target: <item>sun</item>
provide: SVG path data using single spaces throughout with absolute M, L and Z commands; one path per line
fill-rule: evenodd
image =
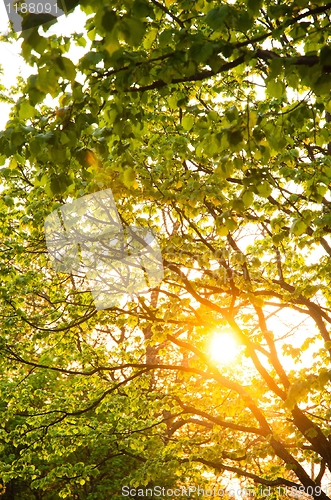
M 213 361 L 219 364 L 227 364 L 231 363 L 238 353 L 238 349 L 239 347 L 234 335 L 231 331 L 220 331 L 222 330 L 214 332 L 214 333 L 210 343 L 209 349 L 211 357 Z

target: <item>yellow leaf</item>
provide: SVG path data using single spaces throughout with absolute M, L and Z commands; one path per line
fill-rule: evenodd
M 127 188 L 131 188 L 136 180 L 135 171 L 132 169 L 134 168 L 129 167 L 123 172 L 122 176 L 122 180 L 124 184 Z

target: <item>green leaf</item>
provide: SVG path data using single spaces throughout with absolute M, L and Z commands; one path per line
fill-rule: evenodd
M 38 53 L 42 54 L 46 51 L 47 47 L 47 39 L 39 35 L 38 31 L 35 29 L 30 29 L 22 32 L 22 36 L 24 40 L 22 44 L 22 51 L 25 56 L 29 55 L 32 49 Z
M 209 11 L 205 19 L 206 23 L 214 30 L 216 30 L 222 27 L 223 27 L 225 21 L 229 14 L 229 8 L 227 5 L 223 5 L 223 6 L 215 8 Z
M 280 99 L 283 95 L 285 91 L 285 86 L 283 82 L 274 80 L 272 80 L 268 82 L 267 87 L 267 93 L 271 96 Z
M 329 45 L 325 45 L 321 48 L 320 52 L 320 56 L 319 56 L 321 64 L 324 65 L 328 65 L 330 64 L 331 56 L 331 48 Z
M 314 91 L 317 95 L 325 95 L 329 96 L 330 95 L 331 85 L 329 75 L 325 74 L 322 74 L 316 81 L 312 83 L 312 87 Z
M 187 115 L 185 116 L 184 116 L 181 123 L 184 129 L 188 131 L 191 130 L 194 124 L 194 117 L 191 115 Z
M 110 33 L 114 28 L 117 22 L 118 18 L 116 12 L 112 10 L 108 10 L 103 14 L 102 18 L 101 23 L 102 28 L 108 33 Z
M 232 231 L 236 229 L 237 227 L 237 222 L 232 218 L 228 218 L 225 220 L 226 228 L 230 231 Z
M 49 183 L 50 190 L 53 195 L 57 195 L 61 194 L 65 192 L 67 188 L 72 182 L 70 175 L 62 173 L 57 175 L 52 175 L 50 181 L 50 185 Z
M 236 25 L 240 31 L 246 31 L 250 29 L 254 23 L 254 21 L 249 12 L 242 12 L 238 17 L 238 18 L 236 21 Z
M 207 61 L 213 53 L 213 44 L 205 42 L 206 43 L 196 43 L 191 46 L 189 54 L 191 59 L 196 62 L 198 63 L 202 63 Z
M 232 206 L 233 210 L 234 210 L 239 214 L 244 212 L 245 210 L 245 205 L 243 200 L 241 199 L 234 199 L 232 202 Z
M 22 132 L 12 132 L 10 140 L 11 140 L 11 144 L 15 146 L 19 146 L 24 143 L 24 136 Z
M 292 235 L 299 236 L 306 232 L 307 228 L 307 226 L 305 222 L 301 219 L 295 219 L 292 224 L 290 230 Z
M 35 108 L 26 100 L 24 100 L 21 104 L 19 110 L 19 118 L 22 120 L 27 120 L 36 116 L 37 112 Z
M 53 97 L 58 91 L 58 80 L 56 76 L 55 71 L 53 67 L 49 69 L 46 67 L 39 69 L 38 77 L 36 82 L 36 86 L 38 90 L 44 94 L 50 93 Z M 31 92 L 30 94 L 30 101 L 31 99 Z
M 259 195 L 265 198 L 267 198 L 271 195 L 272 191 L 272 186 L 266 181 L 262 181 L 261 183 L 257 185 L 257 190 Z
M 241 131 L 239 130 L 232 130 L 234 131 L 229 131 L 227 134 L 228 142 L 229 140 L 230 145 L 235 146 L 239 146 L 243 139 L 243 135 Z M 235 151 L 238 151 L 238 148 L 235 148 Z
M 245 207 L 250 207 L 252 204 L 254 199 L 254 195 L 252 191 L 247 191 L 243 193 L 242 198 L 242 199 L 244 203 Z
M 173 30 L 171 29 L 167 29 L 163 31 L 162 32 L 158 39 L 158 43 L 160 48 L 166 47 L 169 43 L 171 43 L 173 35 Z
M 225 111 L 225 115 L 228 120 L 230 124 L 237 123 L 239 117 L 238 110 L 236 106 L 232 106 Z
M 132 12 L 133 16 L 140 19 L 141 18 L 145 18 L 149 16 L 153 17 L 153 10 L 146 0 L 134 0 L 132 7 Z
M 250 12 L 255 15 L 258 14 L 258 13 L 262 6 L 263 2 L 262 0 L 248 0 L 247 3 L 247 7 Z
M 72 61 L 69 59 L 65 57 L 61 56 L 62 57 L 57 57 L 54 62 L 56 72 L 65 79 L 69 80 L 70 81 L 74 81 L 76 76 L 76 70 L 74 65 Z
M 136 47 L 140 45 L 142 41 L 146 31 L 146 27 L 144 23 L 137 19 L 125 17 L 118 24 L 118 28 L 122 35 L 125 41 L 131 46 Z
M 82 58 L 80 62 L 81 64 L 82 69 L 88 69 L 88 68 L 96 66 L 103 58 L 102 54 L 99 53 L 101 52 L 92 51 L 88 51 Z

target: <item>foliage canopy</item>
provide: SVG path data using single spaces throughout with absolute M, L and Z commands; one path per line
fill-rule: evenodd
M 248 484 L 278 486 L 301 485 L 316 498 L 328 498 L 320 489 L 331 463 L 330 418 L 331 231 L 330 26 L 331 3 L 301 1 L 266 2 L 250 0 L 224 3 L 204 0 L 139 0 L 111 1 L 83 0 L 79 6 L 86 14 L 86 33 L 63 36 L 49 35 L 46 28 L 33 28 L 22 32 L 22 55 L 34 73 L 23 83 L 6 127 L 0 134 L 2 194 L 0 202 L 1 265 L 1 476 L 6 488 L 4 498 L 37 499 L 73 498 L 86 499 L 121 498 L 121 486 L 208 484 L 211 471 L 222 485 L 224 472 L 236 474 Z M 156 233 L 161 244 L 165 273 L 163 283 L 144 296 L 105 311 L 96 311 L 90 294 L 76 277 L 51 271 L 42 227 L 48 214 L 70 200 L 111 187 L 123 224 L 148 227 Z M 219 367 L 207 351 L 214 330 L 230 328 L 240 346 L 236 363 Z M 76 66 L 71 60 L 70 52 L 75 44 L 86 49 Z M 49 96 L 56 100 L 57 108 L 50 106 Z

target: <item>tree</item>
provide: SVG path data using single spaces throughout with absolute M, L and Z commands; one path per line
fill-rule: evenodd
M 91 1 L 79 4 L 87 15 L 86 34 L 58 37 L 36 28 L 23 31 L 22 56 L 36 71 L 23 85 L 0 141 L 4 190 L 1 202 L 1 276 L 3 441 L 15 450 L 1 465 L 5 483 L 23 478 L 38 498 L 76 497 L 81 498 L 119 498 L 125 479 L 134 487 L 166 484 L 170 487 L 209 483 L 201 472 L 232 473 L 244 479 L 246 485 L 273 486 L 276 497 L 289 493 L 283 488 L 298 487 L 315 498 L 329 498 L 321 488 L 331 464 L 330 417 L 330 197 L 330 5 L 319 2 L 238 2 L 232 3 L 145 0 L 105 3 Z M 165 279 L 147 295 L 105 311 L 96 311 L 83 279 L 51 271 L 42 226 L 47 215 L 72 199 L 111 187 L 123 225 L 152 228 L 161 243 Z M 229 328 L 241 347 L 237 365 L 219 367 L 208 352 L 208 343 L 215 329 Z M 86 53 L 75 67 L 67 53 L 74 44 L 86 47 Z M 292 331 L 303 332 L 300 317 L 307 321 L 308 329 L 298 346 L 292 345 Z M 54 110 L 45 102 L 48 94 L 59 102 Z M 305 351 L 311 354 L 310 363 L 300 364 Z M 109 470 L 118 472 L 118 481 L 112 482 Z M 306 465 L 311 463 L 318 465 L 313 475 Z M 292 325 L 280 329 L 280 319 Z M 269 325 L 277 317 L 276 332 Z

